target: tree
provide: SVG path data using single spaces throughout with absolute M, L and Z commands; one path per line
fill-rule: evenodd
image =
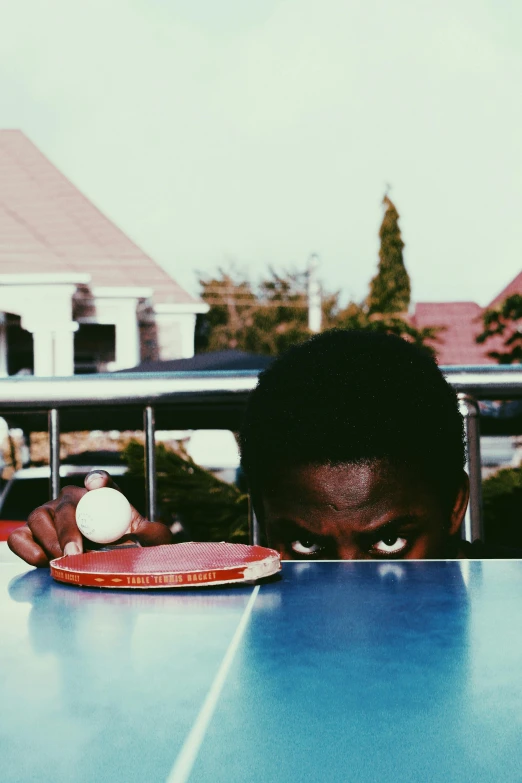
M 396 207 L 386 193 L 383 199 L 385 212 L 379 233 L 380 243 L 378 271 L 371 281 L 369 294 L 362 303 L 351 302 L 343 309 L 333 314 L 331 321 L 332 326 L 349 329 L 366 329 L 378 332 L 392 333 L 427 350 L 431 355 L 436 356 L 435 344 L 442 329 L 436 326 L 417 329 L 408 318 L 407 313 L 410 302 L 411 290 L 410 280 L 404 264 L 402 252 L 404 245 L 398 223 L 399 217 Z
M 337 313 L 331 324 L 337 328 L 367 330 L 393 334 L 424 349 L 432 356 L 436 357 L 436 347 L 432 344 L 437 342 L 438 337 L 443 328 L 435 326 L 418 329 L 408 321 L 398 315 L 392 315 L 370 314 L 367 302 L 360 304 L 351 301 L 347 307 Z
M 249 281 L 232 266 L 227 272 L 220 268 L 215 276 L 208 278 L 201 278 L 199 282 L 202 290 L 201 295 L 204 301 L 208 303 L 210 307 L 209 312 L 200 318 L 197 325 L 196 344 L 199 351 L 213 351 L 239 348 L 245 350 L 244 345 L 248 328 L 251 323 L 252 315 L 257 303 L 257 298 Z
M 404 247 L 398 223 L 399 215 L 395 206 L 386 194 L 383 200 L 386 209 L 379 233 L 380 239 L 380 246 L 378 272 L 371 281 L 367 304 L 369 314 L 394 314 L 407 312 L 410 302 L 411 291 L 410 280 L 404 264 L 402 252 Z
M 219 269 L 217 276 L 200 279 L 202 297 L 210 306 L 210 312 L 200 319 L 197 334 L 197 349 L 210 351 L 231 348 L 270 355 L 280 353 L 293 344 L 302 342 L 311 336 L 308 326 L 307 272 L 285 272 L 281 274 L 270 268 L 268 277 L 255 286 L 236 270 Z M 339 304 L 340 292 L 322 291 L 322 328 L 368 329 L 373 331 L 393 333 L 436 354 L 434 344 L 443 328 L 438 326 L 416 329 L 407 317 L 411 290 L 409 277 L 404 265 L 402 254 L 404 244 L 398 224 L 399 215 L 392 201 L 385 195 L 383 201 L 385 212 L 379 234 L 381 240 L 378 271 L 371 282 L 368 296 L 362 303 L 352 302 L 342 309 Z
M 271 269 L 268 276 L 255 287 L 242 274 L 233 269 L 227 271 L 220 269 L 214 277 L 201 279 L 202 297 L 210 306 L 210 311 L 199 324 L 198 351 L 211 351 L 237 348 L 244 351 L 271 355 L 279 354 L 292 345 L 308 339 L 311 335 L 308 328 L 306 287 L 307 279 L 305 272 L 288 272 L 281 274 Z M 368 329 L 374 331 L 393 333 L 417 345 L 425 347 L 432 355 L 436 353 L 430 342 L 436 341 L 440 327 L 417 329 L 408 321 L 397 314 L 370 313 L 367 301 L 360 303 L 351 302 L 342 309 L 339 304 L 340 292 L 322 291 L 323 328 Z
M 483 331 L 476 339 L 476 343 L 483 344 L 495 337 L 497 343 L 502 342 L 503 350 L 491 350 L 487 355 L 494 359 L 500 364 L 510 364 L 522 362 L 522 315 L 522 295 L 515 294 L 506 298 L 499 307 L 486 310 L 483 315 Z
M 202 297 L 210 306 L 210 311 L 198 324 L 198 349 L 210 351 L 229 349 L 239 349 L 250 352 L 271 355 L 278 354 L 294 344 L 302 342 L 311 336 L 308 325 L 307 272 L 286 271 L 279 273 L 271 267 L 268 274 L 255 288 L 236 268 L 227 270 L 219 269 L 218 274 L 210 278 L 201 278 Z M 338 293 L 322 293 L 323 324 L 328 327 L 338 308 Z

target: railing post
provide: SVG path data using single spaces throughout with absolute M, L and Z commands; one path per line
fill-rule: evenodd
M 471 542 L 477 539 L 484 540 L 483 518 L 482 511 L 482 487 L 480 441 L 479 408 L 475 399 L 464 393 L 458 393 L 459 410 L 463 416 L 466 442 L 466 470 L 469 476 L 470 486 L 470 500 L 461 531 L 462 538 Z
M 151 521 L 155 521 L 157 509 L 156 476 L 155 434 L 155 422 L 154 409 L 151 405 L 144 407 L 145 456 L 146 501 L 146 510 L 147 518 Z
M 50 495 L 52 499 L 57 498 L 60 492 L 60 429 L 59 410 L 55 408 L 49 410 L 48 415 L 49 451 L 50 473 Z
M 251 545 L 258 545 L 261 543 L 260 538 L 260 526 L 254 511 L 251 497 L 249 496 L 248 508 L 249 514 L 249 537 Z

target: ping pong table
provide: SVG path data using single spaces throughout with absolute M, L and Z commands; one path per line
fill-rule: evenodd
M 257 586 L 157 592 L 106 592 L 53 583 L 47 571 L 31 569 L 1 545 L 0 552 L 0 781 L 8 783 L 48 782 L 167 782 L 250 783 L 320 781 L 469 783 L 522 781 L 522 561 L 284 562 L 281 579 Z

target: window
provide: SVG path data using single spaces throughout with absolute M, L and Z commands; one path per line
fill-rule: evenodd
M 107 371 L 107 363 L 115 361 L 115 325 L 107 324 L 80 323 L 79 328 L 74 336 L 74 368 L 75 374 L 83 374 Z

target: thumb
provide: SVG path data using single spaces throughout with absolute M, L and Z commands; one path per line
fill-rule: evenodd
M 151 522 L 144 517 L 135 509 L 131 506 L 132 513 L 129 534 L 133 535 L 143 546 L 151 546 L 172 543 L 172 534 L 169 528 L 161 522 Z M 85 485 L 88 490 L 95 490 L 103 487 L 107 487 L 119 490 L 119 488 L 108 473 L 103 470 L 96 470 L 90 472 L 85 479 Z
M 109 487 L 115 489 L 119 489 L 114 482 L 108 472 L 101 470 L 94 470 L 87 474 L 84 480 L 85 487 L 89 490 L 100 489 L 98 488 Z
M 172 534 L 169 528 L 164 524 L 160 522 L 151 522 L 141 515 L 134 509 L 132 509 L 133 512 L 130 529 L 130 534 L 134 536 L 143 546 L 152 546 L 172 543 Z

